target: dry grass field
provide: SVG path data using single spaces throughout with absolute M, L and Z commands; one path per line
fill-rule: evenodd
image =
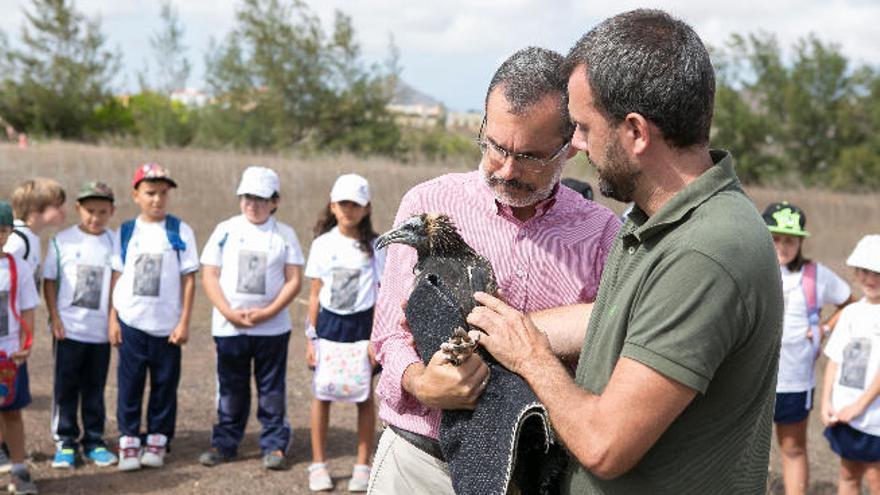
M 402 194 L 411 186 L 447 171 L 471 169 L 475 164 L 404 165 L 382 160 L 361 160 L 349 157 L 302 159 L 276 155 L 260 155 L 200 150 L 148 150 L 113 148 L 61 143 L 42 143 L 23 151 L 10 145 L 0 145 L 0 198 L 7 198 L 16 181 L 35 175 L 57 178 L 72 196 L 84 180 L 100 179 L 112 185 L 119 198 L 114 226 L 135 214 L 135 208 L 127 196 L 133 166 L 146 161 L 156 161 L 168 167 L 181 187 L 173 193 L 171 209 L 194 227 L 199 242 L 205 241 L 216 223 L 238 212 L 234 191 L 242 169 L 251 164 L 267 165 L 278 171 L 282 182 L 282 202 L 277 217 L 294 227 L 306 251 L 312 239 L 311 228 L 328 199 L 329 190 L 337 174 L 355 172 L 369 178 L 374 192 L 373 217 L 376 230 L 388 229 Z M 292 469 L 278 473 L 267 473 L 260 467 L 256 420 L 252 418 L 241 450 L 243 460 L 211 470 L 197 465 L 197 454 L 209 445 L 210 429 L 214 419 L 214 351 L 209 328 L 209 305 L 201 292 L 197 292 L 191 339 L 184 352 L 177 437 L 166 467 L 159 473 L 145 471 L 127 474 L 87 466 L 68 473 L 51 470 L 48 466 L 54 448 L 50 432 L 51 386 L 51 347 L 45 327 L 45 311 L 39 311 L 34 352 L 31 361 L 33 405 L 25 412 L 30 458 L 43 493 L 306 493 L 305 470 L 310 460 L 308 413 L 310 376 L 305 368 L 301 322 L 304 313 L 303 296 L 291 308 L 295 321 L 289 364 L 289 419 L 295 431 L 291 453 Z M 807 210 L 809 230 L 815 234 L 807 241 L 807 254 L 823 262 L 847 278 L 852 278 L 843 261 L 862 234 L 880 231 L 880 194 L 857 196 L 812 190 L 782 191 L 755 187 L 749 191 L 760 209 L 774 200 L 787 199 Z M 338 492 L 343 492 L 354 458 L 354 407 L 337 404 L 332 413 L 329 444 L 330 464 Z M 834 493 L 837 463 L 822 436 L 817 414 L 811 415 L 810 448 L 813 479 L 810 494 Z M 107 390 L 108 419 L 106 437 L 115 439 L 115 355 Z M 774 448 L 771 466 L 771 493 L 781 493 L 778 456 Z M 592 180 L 589 169 L 580 162 L 571 162 L 568 175 Z M 618 213 L 624 206 L 601 199 Z M 68 223 L 76 221 L 72 208 L 68 209 Z

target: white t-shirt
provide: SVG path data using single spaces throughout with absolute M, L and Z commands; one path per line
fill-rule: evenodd
M 242 215 L 238 215 L 218 224 L 204 248 L 201 258 L 202 265 L 220 267 L 220 286 L 227 301 L 233 309 L 258 308 L 268 306 L 279 294 L 285 282 L 285 265 L 303 265 L 303 257 L 301 248 L 294 230 L 288 225 L 278 222 L 274 216 L 261 225 L 252 224 Z M 215 307 L 212 316 L 212 336 L 223 337 L 240 335 L 265 336 L 279 335 L 291 331 L 290 311 L 282 310 L 273 317 L 250 328 L 236 328 Z
M 792 272 L 782 265 L 781 270 L 784 299 L 784 320 L 776 392 L 782 393 L 805 392 L 815 387 L 814 360 L 812 342 L 807 337 L 808 324 L 807 303 L 802 284 L 803 270 Z M 847 283 L 824 265 L 818 262 L 816 273 L 817 306 L 821 308 L 826 305 L 841 305 L 850 297 L 851 291 Z
M 105 230 L 102 234 L 94 235 L 82 231 L 79 226 L 72 226 L 56 235 L 48 244 L 46 257 L 43 264 L 43 278 L 58 281 L 57 305 L 66 338 L 85 343 L 107 343 L 109 290 L 112 269 L 111 264 L 115 234 L 110 230 Z M 59 267 L 61 272 L 59 281 Z
M 871 384 L 880 370 L 880 304 L 872 304 L 863 299 L 844 308 L 824 351 L 827 357 L 839 365 L 832 390 L 832 407 L 837 410 L 855 402 Z M 863 414 L 852 420 L 848 425 L 862 432 L 880 437 L 880 397 L 874 399 Z
M 16 233 L 12 233 L 9 237 L 3 249 L 7 253 L 16 255 L 29 265 L 31 273 L 33 273 L 36 289 L 39 294 L 41 279 L 40 260 L 42 259 L 41 244 L 40 238 L 21 220 L 14 220 L 14 230 L 22 233 L 28 239 L 27 243 Z M 29 253 L 25 259 L 25 252 Z
M 0 255 L 0 350 L 4 351 L 8 356 L 21 349 L 20 326 L 10 307 L 10 292 L 11 288 L 9 264 L 5 255 Z M 14 254 L 18 278 L 17 284 L 16 309 L 19 315 L 24 311 L 37 307 L 40 301 L 31 270 L 30 265 L 22 260 L 20 256 Z
M 182 252 L 175 251 L 168 240 L 164 220 L 160 222 L 146 222 L 138 218 L 128 246 L 124 266 L 121 256 L 121 233 L 115 237 L 112 264 L 113 270 L 121 273 L 113 292 L 113 303 L 119 317 L 125 324 L 155 336 L 169 336 L 178 323 L 182 312 L 181 276 L 197 271 L 199 267 L 196 240 L 191 227 L 181 220 L 180 227 L 180 237 L 187 247 Z
M 321 307 L 338 314 L 345 315 L 361 312 L 372 308 L 376 301 L 378 286 L 385 263 L 385 250 L 374 250 L 375 254 L 372 258 L 361 250 L 357 240 L 342 235 L 337 226 L 314 240 L 311 246 L 305 272 L 306 277 L 322 280 L 322 287 L 318 296 Z

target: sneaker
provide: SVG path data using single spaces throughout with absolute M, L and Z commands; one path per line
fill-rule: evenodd
M 146 442 L 146 446 L 140 460 L 141 465 L 149 467 L 158 468 L 162 467 L 164 464 L 164 457 L 166 452 L 167 442 L 167 436 L 160 434 L 151 434 L 147 436 Z
M 18 495 L 24 495 L 29 494 L 34 495 L 38 494 L 38 489 L 27 470 L 26 469 L 20 472 L 12 472 L 10 482 L 7 488 L 8 492 Z
M 356 464 L 353 469 L 352 476 L 348 484 L 348 492 L 366 492 L 368 488 L 370 476 L 370 466 L 368 465 Z
M 204 466 L 209 467 L 213 467 L 219 464 L 231 461 L 236 457 L 235 455 L 229 456 L 222 454 L 218 449 L 212 448 L 199 455 L 199 463 Z
M 113 465 L 117 463 L 117 456 L 104 447 L 97 447 L 90 450 L 86 453 L 86 457 L 99 467 L 105 467 Z
M 70 469 L 75 467 L 76 457 L 76 450 L 72 448 L 58 448 L 55 453 L 51 466 L 52 468 L 61 469 Z
M 314 492 L 323 491 L 330 491 L 335 487 L 329 474 L 325 463 L 313 463 L 308 467 L 309 479 L 309 490 Z
M 263 465 L 265 469 L 272 470 L 281 470 L 285 469 L 286 465 L 286 459 L 283 452 L 279 449 L 263 455 Z
M 118 469 L 122 471 L 131 471 L 141 469 L 140 452 L 141 454 L 140 443 L 140 437 L 122 436 L 119 441 L 119 452 Z
M 9 458 L 5 448 L 0 448 L 0 474 L 4 474 L 10 472 L 12 467 L 11 461 Z

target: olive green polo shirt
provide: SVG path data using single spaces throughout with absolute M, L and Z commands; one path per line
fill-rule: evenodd
M 603 482 L 573 460 L 562 491 L 574 494 L 752 494 L 765 493 L 783 309 L 779 270 L 770 234 L 751 200 L 744 193 L 734 171 L 732 156 L 722 151 L 711 151 L 714 165 L 672 198 L 651 218 L 635 207 L 609 253 L 576 373 L 576 383 L 595 394 L 601 394 L 621 356 L 641 363 L 699 392 L 694 399 L 631 471 L 615 479 Z M 650 406 L 634 395 L 633 407 Z

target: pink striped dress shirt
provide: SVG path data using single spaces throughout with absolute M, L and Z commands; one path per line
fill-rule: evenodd
M 535 216 L 523 222 L 515 218 L 508 206 L 499 204 L 478 171 L 445 175 L 413 187 L 402 199 L 395 221 L 396 226 L 411 215 L 431 212 L 448 214 L 467 243 L 492 263 L 503 298 L 512 306 L 525 313 L 570 304 L 594 301 L 606 256 L 620 227 L 619 219 L 608 209 L 596 203 L 586 201 L 577 193 L 561 185 L 554 195 L 539 204 Z M 401 304 L 409 295 L 414 280 L 415 250 L 408 246 L 392 244 L 389 248 L 376 309 L 372 341 L 383 370 L 376 391 L 380 401 L 380 419 L 405 430 L 437 438 L 441 411 L 426 407 L 402 388 L 401 379 L 406 368 L 420 359 L 411 342 L 411 335 L 400 324 L 403 315 Z

